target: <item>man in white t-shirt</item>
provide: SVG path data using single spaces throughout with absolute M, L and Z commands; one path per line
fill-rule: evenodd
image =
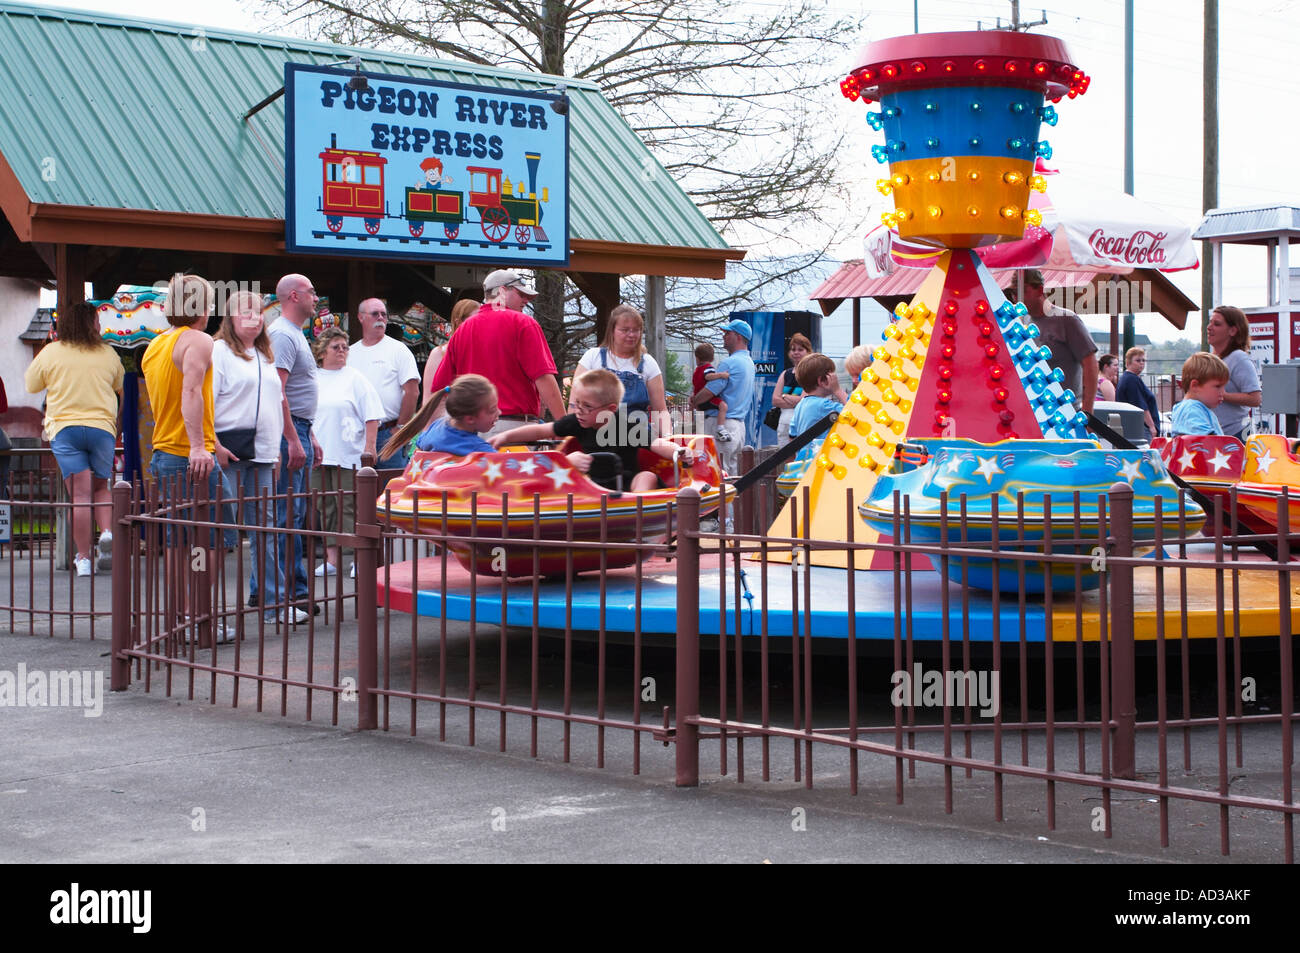
M 405 424 L 415 411 L 419 394 L 419 375 L 413 355 L 404 344 L 386 335 L 388 316 L 385 303 L 376 297 L 361 301 L 358 312 L 363 338 L 350 348 L 347 365 L 361 373 L 375 389 L 383 405 L 383 416 L 377 436 L 377 447 L 382 448 L 396 430 Z M 376 464 L 380 468 L 403 468 L 408 460 L 404 448 Z

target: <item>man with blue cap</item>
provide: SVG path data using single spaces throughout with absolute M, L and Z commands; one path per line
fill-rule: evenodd
M 738 472 L 740 450 L 745 440 L 747 422 L 752 412 L 754 401 L 755 366 L 748 349 L 753 333 L 751 326 L 743 320 L 733 318 L 723 326 L 723 343 L 729 355 L 717 365 L 716 372 L 726 372 L 726 378 L 711 381 L 693 397 L 692 404 L 699 408 L 717 396 L 726 402 L 726 419 L 718 421 L 717 430 L 718 449 L 724 472 L 734 475 Z

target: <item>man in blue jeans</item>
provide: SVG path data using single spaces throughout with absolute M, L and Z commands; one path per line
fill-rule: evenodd
M 314 317 L 319 299 L 310 281 L 302 275 L 290 274 L 281 278 L 276 287 L 276 298 L 281 308 L 280 317 L 269 326 L 268 333 L 282 384 L 284 427 L 281 449 L 281 466 L 276 492 L 282 495 L 292 490 L 294 497 L 291 519 L 284 499 L 276 500 L 276 526 L 299 529 L 305 528 L 311 469 L 322 460 L 321 449 L 311 430 L 317 407 L 316 363 L 302 330 Z M 279 543 L 279 563 L 283 570 L 284 588 L 294 603 L 307 600 L 310 592 L 301 536 L 293 536 L 291 547 L 286 547 L 284 536 Z M 302 621 L 306 616 L 300 609 L 286 613 L 294 621 Z M 255 577 L 250 582 L 250 603 L 256 598 L 257 582 Z

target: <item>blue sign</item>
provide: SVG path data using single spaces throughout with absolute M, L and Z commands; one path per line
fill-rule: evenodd
M 770 408 L 774 383 L 784 367 L 784 312 L 732 312 L 729 318 L 738 318 L 749 323 L 754 333 L 749 350 L 755 365 L 755 400 L 746 422 L 747 443 L 756 447 L 776 444 L 776 432 L 763 424 L 763 417 Z
M 559 267 L 568 264 L 568 116 L 551 109 L 557 95 L 365 73 L 368 89 L 349 89 L 350 71 L 287 62 L 285 69 L 286 113 L 286 251 L 300 253 Z

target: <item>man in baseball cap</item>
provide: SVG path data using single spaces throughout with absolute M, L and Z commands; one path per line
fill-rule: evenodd
M 538 419 L 543 405 L 557 421 L 565 412 L 556 376 L 556 366 L 540 325 L 521 311 L 538 293 L 530 278 L 513 269 L 492 270 L 484 280 L 484 305 L 459 326 L 448 342 L 445 356 L 439 365 L 430 384 L 431 392 L 447 387 L 460 374 L 477 373 L 489 379 L 497 387 L 500 418 L 490 433 L 507 430 Z
M 498 297 L 500 293 L 499 289 L 508 288 L 518 291 L 524 298 L 530 300 L 538 294 L 532 283 L 527 277 L 512 269 L 500 269 L 492 272 L 485 278 L 484 283 L 485 300 L 493 300 Z
M 740 449 L 745 440 L 747 427 L 754 405 L 755 366 L 748 349 L 753 336 L 752 328 L 747 322 L 733 318 L 723 325 L 723 343 L 729 356 L 717 365 L 716 372 L 727 372 L 727 378 L 710 381 L 691 399 L 694 406 L 701 407 L 715 397 L 721 397 L 727 405 L 726 419 L 717 422 L 717 439 L 720 458 L 724 471 L 735 475 L 738 471 Z

